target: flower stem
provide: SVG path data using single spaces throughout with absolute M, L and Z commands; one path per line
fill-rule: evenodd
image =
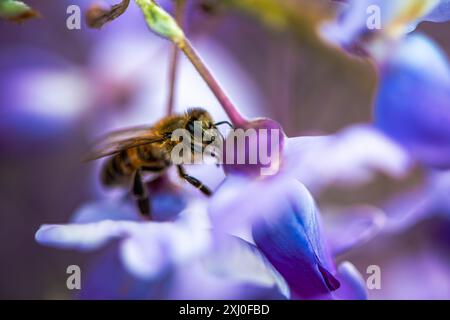
M 173 113 L 174 106 L 175 102 L 175 97 L 176 81 L 178 68 L 178 64 L 179 50 L 177 46 L 172 47 L 172 53 L 169 70 L 169 92 L 167 104 L 167 115 L 169 115 Z
M 205 64 L 196 52 L 175 19 L 171 16 L 153 0 L 135 0 L 136 4 L 140 7 L 144 15 L 144 19 L 151 30 L 160 36 L 173 42 L 187 57 L 205 81 L 220 103 L 235 127 L 240 127 L 246 124 L 248 121 L 241 115 L 215 79 Z
M 173 46 L 172 53 L 169 70 L 169 92 L 167 106 L 167 116 L 173 113 L 175 101 L 175 92 L 176 88 L 177 76 L 179 61 L 178 63 L 179 57 L 179 48 L 175 43 Z M 175 5 L 175 19 L 180 27 L 183 28 L 183 22 L 185 7 L 185 0 L 175 0 L 176 4 Z
M 191 44 L 188 39 L 184 38 L 183 40 L 176 43 L 179 48 L 186 56 L 190 61 L 202 77 L 216 97 L 220 103 L 226 113 L 235 127 L 239 127 L 245 124 L 247 121 L 240 113 L 225 93 L 219 84 L 209 70 L 205 63 L 204 63 Z

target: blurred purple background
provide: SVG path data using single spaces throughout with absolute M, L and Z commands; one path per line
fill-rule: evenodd
M 0 210 L 1 214 L 0 231 L 0 298 L 36 299 L 69 298 L 72 293 L 66 289 L 66 267 L 72 264 L 84 265 L 91 255 L 49 249 L 34 242 L 34 233 L 42 223 L 65 223 L 82 203 L 100 198 L 96 166 L 79 162 L 93 136 L 117 127 L 152 122 L 163 114 L 167 77 L 167 60 L 170 44 L 150 34 L 133 3 L 126 15 L 99 30 L 89 30 L 83 22 L 82 30 L 67 30 L 66 25 L 66 10 L 71 1 L 29 1 L 44 17 L 18 25 L 0 20 Z M 187 32 L 242 109 L 251 116 L 269 116 L 282 124 L 288 135 L 332 133 L 353 123 L 370 121 L 372 96 L 376 81 L 375 74 L 370 64 L 362 60 L 351 59 L 318 41 L 313 28 L 315 20 L 329 14 L 328 1 L 318 1 L 314 9 L 304 11 L 300 0 L 297 11 L 290 12 L 290 30 L 270 24 L 257 13 L 233 8 L 219 8 L 213 13 L 202 12 L 197 1 L 191 1 L 186 22 Z M 449 280 L 449 220 L 435 217 L 422 223 L 402 234 L 389 236 L 373 241 L 343 258 L 353 261 L 363 276 L 368 265 L 377 264 L 383 269 L 385 288 L 368 292 L 372 298 L 435 298 L 450 297 Z M 384 177 L 359 190 L 329 190 L 319 202 L 338 204 L 360 202 L 375 203 L 387 197 L 399 188 L 417 183 L 420 178 L 410 177 L 405 181 L 395 183 Z M 191 79 L 193 71 L 186 67 L 178 85 L 177 110 L 216 102 L 199 79 L 184 86 L 182 79 Z M 450 56 L 449 24 L 426 24 L 419 28 L 436 40 Z M 90 1 L 84 0 L 77 2 L 84 10 Z M 132 52 L 135 56 L 131 57 L 120 52 Z

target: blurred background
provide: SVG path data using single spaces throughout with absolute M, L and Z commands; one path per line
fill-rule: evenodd
M 51 249 L 37 245 L 33 237 L 42 223 L 66 223 L 81 204 L 102 198 L 103 193 L 97 181 L 98 167 L 94 164 L 82 164 L 80 160 L 92 139 L 101 133 L 130 125 L 149 124 L 164 115 L 168 88 L 168 74 L 171 45 L 149 32 L 134 3 L 123 16 L 99 30 L 90 30 L 83 21 L 81 30 L 67 30 L 66 23 L 68 5 L 75 4 L 85 10 L 91 1 L 28 1 L 43 17 L 20 24 L 0 21 L 0 272 L 0 299 L 37 299 L 70 298 L 72 293 L 66 289 L 66 266 L 73 264 L 84 265 L 91 255 Z M 185 23 L 187 33 L 213 71 L 244 113 L 250 116 L 268 116 L 280 122 L 289 136 L 333 133 L 349 125 L 371 121 L 371 105 L 376 83 L 376 76 L 371 64 L 364 60 L 350 58 L 318 40 L 315 30 L 318 23 L 333 16 L 334 6 L 328 0 L 226 0 L 222 1 L 188 0 Z M 342 258 L 352 261 L 363 275 L 369 264 L 381 265 L 385 277 L 383 290 L 369 292 L 371 298 L 450 298 L 449 275 L 449 221 L 443 218 L 432 218 L 403 233 L 378 239 Z M 223 114 L 214 98 L 189 64 L 182 57 L 176 97 L 176 111 L 198 105 L 212 111 L 216 118 L 224 118 Z M 389 196 L 398 189 L 421 180 L 414 176 L 398 183 L 383 177 L 358 191 L 329 190 L 318 203 L 374 203 Z M 423 24 L 418 28 L 432 37 L 450 54 L 449 24 Z M 170 10 L 172 3 L 168 0 L 160 2 Z

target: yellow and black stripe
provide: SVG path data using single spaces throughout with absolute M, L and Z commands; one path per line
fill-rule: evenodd
M 125 150 L 114 156 L 107 161 L 104 166 L 101 177 L 102 183 L 106 186 L 121 185 L 129 182 L 134 172 L 140 169 L 143 171 L 158 173 L 170 166 L 170 162 L 160 156 L 162 150 L 159 150 L 153 146 L 141 146 L 126 150 Z

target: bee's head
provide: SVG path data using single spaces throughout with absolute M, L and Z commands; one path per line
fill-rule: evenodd
M 199 146 L 202 150 L 213 142 L 220 137 L 220 133 L 215 125 L 213 120 L 210 114 L 206 110 L 199 108 L 192 108 L 187 111 L 187 115 L 185 129 L 189 132 L 191 136 L 191 140 L 194 146 Z
M 186 128 L 193 136 L 196 122 L 198 122 L 197 125 L 201 125 L 201 127 L 198 127 L 204 130 L 211 129 L 214 127 L 214 123 L 212 118 L 210 114 L 205 110 L 200 108 L 192 108 L 187 111 L 187 115 Z

